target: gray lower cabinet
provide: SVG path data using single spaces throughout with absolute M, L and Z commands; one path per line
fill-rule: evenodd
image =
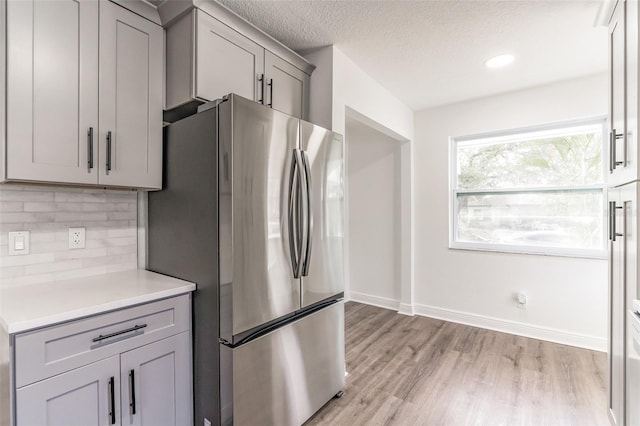
M 122 354 L 120 361 L 121 370 L 120 375 L 123 390 L 121 399 L 122 403 L 122 425 L 149 426 L 157 426 L 188 425 L 192 424 L 191 413 L 192 413 L 191 362 L 189 347 L 190 343 L 190 333 L 182 333 L 177 335 Z
M 0 181 L 20 181 L 102 185 L 161 189 L 162 125 L 164 35 L 161 27 L 109 1 L 77 1 L 71 0 L 47 1 L 25 0 L 0 2 L 0 8 L 5 8 L 6 47 L 6 138 L 0 138 L 1 159 L 6 153 L 6 167 L 3 160 L 0 166 Z
M 15 405 L 14 426 L 87 426 L 100 425 L 173 426 L 192 425 L 193 412 L 190 296 L 184 295 L 44 328 L 16 334 L 13 339 L 15 347 L 14 365 Z
M 16 393 L 17 421 L 19 425 L 27 425 L 32 426 L 41 425 L 98 426 L 120 424 L 113 411 L 115 402 L 120 400 L 120 387 L 119 376 L 120 364 L 118 355 L 106 359 L 36 383 L 19 389 Z

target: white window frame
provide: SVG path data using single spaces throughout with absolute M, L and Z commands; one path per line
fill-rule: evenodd
M 606 259 L 607 223 L 607 190 L 606 181 L 608 174 L 607 164 L 608 154 L 606 149 L 607 135 L 606 124 L 608 118 L 600 116 L 588 119 L 567 121 L 535 126 L 449 138 L 449 249 L 455 249 L 512 253 L 572 257 Z M 471 190 L 457 189 L 457 149 L 458 143 L 465 142 L 472 140 L 510 138 L 515 135 L 520 134 L 542 133 L 541 137 L 554 134 L 566 128 L 593 125 L 600 125 L 602 129 L 602 169 L 603 183 L 594 185 L 553 187 L 535 187 L 500 189 L 489 189 Z M 501 243 L 467 242 L 457 241 L 458 195 L 482 193 L 486 194 L 534 192 L 580 191 L 578 190 L 601 190 L 603 199 L 602 208 L 602 236 L 603 246 L 599 249 L 566 248 L 545 246 L 500 244 Z

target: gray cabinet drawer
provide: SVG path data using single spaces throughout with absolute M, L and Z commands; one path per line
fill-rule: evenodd
M 190 295 L 185 295 L 120 310 L 16 335 L 15 339 L 16 383 L 17 388 L 152 342 L 186 331 L 190 329 Z

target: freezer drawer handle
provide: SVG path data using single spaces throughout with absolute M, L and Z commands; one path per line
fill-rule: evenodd
M 144 324 L 140 325 L 136 325 L 128 329 L 112 333 L 105 335 L 100 335 L 97 337 L 92 339 L 93 342 L 98 342 L 127 333 L 134 332 L 147 327 L 147 324 Z
M 311 192 L 311 172 L 309 163 L 309 159 L 306 152 L 302 150 L 302 162 L 304 166 L 305 174 L 307 210 L 306 224 L 305 229 L 305 237 L 306 245 L 304 261 L 304 265 L 302 273 L 303 276 L 308 276 L 312 246 L 313 222 Z

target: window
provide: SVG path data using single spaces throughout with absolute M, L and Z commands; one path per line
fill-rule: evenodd
M 484 135 L 452 139 L 451 152 L 452 166 L 451 179 L 452 197 L 451 248 L 457 248 L 575 256 L 605 257 L 605 199 L 603 145 L 605 126 L 605 120 L 592 120 Z

